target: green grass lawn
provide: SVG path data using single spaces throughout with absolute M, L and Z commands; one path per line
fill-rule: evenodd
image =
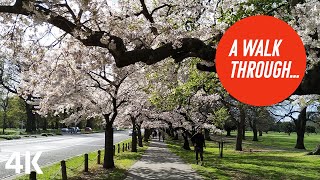
M 207 147 L 204 154 L 205 160 L 203 166 L 195 165 L 195 155 L 193 151 L 187 151 L 182 149 L 182 141 L 168 141 L 170 150 L 178 155 L 187 162 L 190 163 L 195 170 L 206 179 L 295 179 L 299 180 L 304 179 L 313 179 L 315 180 L 320 178 L 320 156 L 310 156 L 306 155 L 307 150 L 295 150 L 294 148 L 296 135 L 292 134 L 289 136 L 283 133 L 275 133 L 263 134 L 263 136 L 259 138 L 259 142 L 252 142 L 252 133 L 247 132 L 247 137 L 243 144 L 244 148 L 244 152 L 238 152 L 234 150 L 235 144 L 234 138 L 228 139 L 230 142 L 225 146 L 223 158 L 219 158 L 219 152 L 217 143 L 207 141 Z M 305 145 L 307 149 L 311 150 L 316 147 L 316 145 L 320 143 L 320 135 L 311 135 L 305 137 Z
M 263 134 L 263 136 L 262 137 L 258 137 L 259 141 L 260 142 L 255 142 L 253 143 L 262 146 L 270 147 L 281 148 L 289 150 L 294 150 L 293 148 L 295 147 L 296 139 L 297 137 L 295 133 L 292 133 L 289 137 L 289 135 L 285 133 L 271 132 L 267 134 Z M 305 146 L 307 150 L 312 150 L 317 146 L 315 145 L 320 144 L 320 134 L 308 134 L 310 135 L 305 134 Z M 252 132 L 247 132 L 247 138 L 248 142 L 253 139 L 252 138 Z
M 143 153 L 147 148 L 149 146 L 145 146 L 142 148 L 138 148 L 138 152 L 134 153 L 129 151 L 122 152 L 122 143 L 130 142 L 131 145 L 131 139 L 128 140 L 120 142 L 121 148 L 120 154 L 118 154 L 117 145 L 116 146 L 116 154 L 114 158 L 115 160 L 115 168 L 111 170 L 106 170 L 102 168 L 102 164 L 100 165 L 97 164 L 97 152 L 93 152 L 89 153 L 89 172 L 87 173 L 83 172 L 84 168 L 84 155 L 79 156 L 66 160 L 67 171 L 68 179 L 72 180 L 85 179 L 97 179 L 120 180 L 126 178 L 126 172 L 136 161 L 136 160 L 140 159 Z M 55 163 L 55 164 L 41 168 L 44 174 L 40 175 L 36 175 L 38 180 L 50 180 L 48 179 L 60 180 L 61 179 L 60 163 Z M 28 180 L 29 176 L 22 176 L 15 179 L 19 180 Z M 101 155 L 101 163 L 103 163 L 104 152 L 102 150 Z

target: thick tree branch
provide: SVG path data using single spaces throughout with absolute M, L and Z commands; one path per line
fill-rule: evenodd
M 141 12 L 145 17 L 147 19 L 152 23 L 154 23 L 154 20 L 152 16 L 149 12 L 144 1 L 145 0 L 140 0 L 141 5 L 142 7 L 142 11 Z
M 123 41 L 120 37 L 114 36 L 107 32 L 103 31 L 94 31 L 87 28 L 83 28 L 78 26 L 64 17 L 49 10 L 38 4 L 34 4 L 37 14 L 41 14 L 45 17 L 49 17 L 45 21 L 73 36 L 87 46 L 95 46 L 107 48 L 114 58 L 118 67 L 123 67 L 139 62 L 143 62 L 149 65 L 156 63 L 165 59 L 171 57 L 177 62 L 180 62 L 184 59 L 190 57 L 198 57 L 207 61 L 212 61 L 216 50 L 199 39 L 193 38 L 184 38 L 180 40 L 183 45 L 179 48 L 175 48 L 172 43 L 165 44 L 155 49 L 138 49 L 130 51 L 127 51 L 126 47 Z M 18 14 L 29 16 L 30 15 L 35 15 L 34 12 L 24 9 L 21 3 L 13 6 L 0 6 L 0 12 Z M 147 10 L 143 0 L 141 0 L 144 13 L 152 18 L 150 14 Z M 104 36 L 108 40 L 102 40 Z

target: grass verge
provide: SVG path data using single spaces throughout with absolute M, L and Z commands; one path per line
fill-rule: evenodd
M 138 153 L 134 153 L 129 151 L 122 152 L 122 145 L 121 146 L 121 150 L 118 155 L 118 147 L 116 144 L 116 154 L 114 158 L 115 162 L 115 168 L 111 170 L 107 170 L 103 169 L 101 164 L 97 164 L 97 152 L 93 152 L 89 153 L 89 172 L 83 172 L 84 168 L 84 155 L 74 157 L 66 160 L 67 171 L 68 179 L 73 180 L 83 180 L 87 179 L 94 180 L 102 179 L 115 180 L 120 180 L 126 178 L 126 171 L 139 159 L 140 159 L 143 153 L 147 149 L 148 145 L 138 149 Z M 36 175 L 38 180 L 58 180 L 62 179 L 61 176 L 60 163 L 55 163 L 55 164 L 41 168 L 44 174 L 40 175 Z M 15 179 L 17 180 L 28 180 L 29 176 L 22 176 Z M 130 142 L 131 145 L 131 139 L 119 142 L 121 144 Z M 104 151 L 101 151 L 101 163 L 103 162 Z
M 294 144 L 295 138 L 279 133 L 269 133 L 271 134 L 260 137 L 260 142 L 252 143 L 250 136 L 244 143 L 245 150 L 241 152 L 234 151 L 234 143 L 230 143 L 225 146 L 223 158 L 219 158 L 219 151 L 216 143 L 207 141 L 207 147 L 204 153 L 205 161 L 203 166 L 195 165 L 195 155 L 193 151 L 187 151 L 182 149 L 182 141 L 167 141 L 169 149 L 174 153 L 181 157 L 184 161 L 188 163 L 201 175 L 206 179 L 288 179 L 307 179 L 314 180 L 319 179 L 320 173 L 320 156 L 307 156 L 305 151 L 296 151 L 294 148 L 288 149 L 290 145 Z M 314 137 L 305 139 L 308 146 L 312 146 Z M 277 141 L 287 142 L 285 144 L 277 143 Z M 307 142 L 310 138 L 311 142 Z M 250 153 L 249 149 L 253 150 Z M 273 141 L 276 143 L 271 143 Z

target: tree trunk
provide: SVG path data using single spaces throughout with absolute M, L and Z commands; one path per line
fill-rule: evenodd
M 174 138 L 174 130 L 172 126 L 172 123 L 169 123 L 169 131 L 168 135 L 173 138 Z
M 7 122 L 6 124 L 7 114 L 6 110 L 7 112 L 6 108 L 4 111 L 3 118 L 3 136 L 5 133 L 6 126 Z
M 297 138 L 295 148 L 298 149 L 305 149 L 304 142 L 304 138 L 306 123 L 306 111 L 307 107 L 304 107 L 301 111 L 298 117 L 298 119 L 294 121 L 296 128 Z
M 170 129 L 169 127 L 170 136 L 173 138 L 175 138 L 174 128 L 173 130 L 172 126 Z
M 26 132 L 32 132 L 36 131 L 35 115 L 34 114 L 32 110 L 33 110 L 33 106 L 27 103 L 27 101 L 31 100 L 31 96 L 29 95 L 27 99 L 26 101 L 25 99 L 25 104 L 27 116 L 26 128 Z
M 149 138 L 151 134 L 151 130 L 149 129 L 145 129 L 144 136 L 144 142 L 148 142 Z
M 53 124 L 54 122 L 54 127 L 55 129 L 59 129 L 60 127 L 60 120 L 57 116 L 56 118 L 55 116 L 54 120 Z
M 225 136 L 231 136 L 231 130 L 227 130 L 227 135 Z
M 252 124 L 253 136 L 253 141 L 258 141 L 258 133 L 256 125 L 256 121 L 254 117 L 252 120 Z
M 91 118 L 87 120 L 86 123 L 86 127 L 94 128 L 93 127 L 92 123 L 93 119 L 93 118 Z
M 210 134 L 210 130 L 208 129 L 204 129 L 205 134 L 204 132 L 205 140 L 210 141 L 211 141 Z
M 136 127 L 137 125 L 138 140 L 138 143 L 139 147 L 143 147 L 143 145 L 142 140 L 143 142 L 142 138 L 141 129 L 141 124 L 137 124 Z
M 47 118 L 43 118 L 43 128 L 41 129 L 46 130 L 47 130 L 47 124 L 48 126 L 47 122 Z
M 236 145 L 236 149 L 234 150 L 238 151 L 242 151 L 242 144 L 243 136 L 243 132 L 245 121 L 245 113 L 243 109 L 241 107 L 240 109 L 240 120 L 237 124 L 237 132 Z
M 191 150 L 188 139 L 188 136 L 186 132 L 185 132 L 183 133 L 182 134 L 182 135 L 184 139 L 184 143 L 183 148 L 186 150 Z
M 262 136 L 263 133 L 260 129 L 259 132 L 259 136 Z
M 178 131 L 175 131 L 173 140 L 178 140 L 179 139 L 178 135 Z
M 132 144 L 131 151 L 132 152 L 137 152 L 137 140 L 136 125 L 136 119 L 133 117 L 131 117 L 132 125 L 132 141 L 131 146 Z
M 243 128 L 242 139 L 245 140 L 245 125 L 244 123 Z
M 113 132 L 112 123 L 106 121 L 107 123 L 105 127 L 105 146 L 104 161 L 103 168 L 108 169 L 114 168 L 113 148 Z

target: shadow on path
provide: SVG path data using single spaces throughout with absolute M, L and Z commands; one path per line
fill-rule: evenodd
M 126 180 L 134 180 L 151 179 L 155 179 L 159 180 L 163 179 L 186 180 L 198 180 L 202 179 L 191 167 L 190 165 L 186 164 L 177 156 L 169 151 L 166 144 L 162 142 L 152 141 L 149 146 L 142 158 L 137 162 L 129 169 L 128 174 Z

